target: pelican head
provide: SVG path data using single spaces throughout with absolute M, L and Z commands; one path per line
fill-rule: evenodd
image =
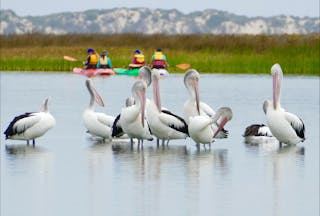
M 160 74 L 159 70 L 157 69 L 152 69 L 152 74 L 153 90 L 153 98 L 156 105 L 158 109 L 158 111 L 161 111 L 161 106 L 160 93 L 159 80 L 161 75 Z
M 48 107 L 49 103 L 50 99 L 51 101 L 51 97 L 47 97 L 49 98 L 46 98 L 40 109 L 40 112 L 48 112 L 49 110 L 49 105 Z
M 200 77 L 199 73 L 194 69 L 187 70 L 184 76 L 184 83 L 190 94 L 193 98 L 195 98 L 196 103 L 196 107 L 199 115 L 200 115 L 200 104 L 199 93 L 199 89 L 198 85 Z
M 93 85 L 93 83 L 91 79 L 87 79 L 85 83 L 91 96 L 90 103 L 90 107 L 94 107 L 93 106 L 95 100 L 100 106 L 104 106 L 104 103 L 101 97 Z
M 275 109 L 279 106 L 280 100 L 281 84 L 283 77 L 283 73 L 281 68 L 279 64 L 277 63 L 271 67 L 271 72 L 273 79 L 273 108 Z
M 217 120 L 221 118 L 221 121 L 218 127 L 218 130 L 215 132 L 214 137 L 221 131 L 226 123 L 232 119 L 233 115 L 231 108 L 227 107 L 222 107 L 218 109 L 216 113 L 213 117 L 213 121 L 216 122 L 217 122 Z
M 143 127 L 144 127 L 145 111 L 146 97 L 146 93 L 147 85 L 144 81 L 140 80 L 137 80 L 133 85 L 132 90 L 133 96 L 136 103 L 140 105 L 141 111 L 141 122 Z
M 146 82 L 147 86 L 150 86 L 151 82 L 151 71 L 150 67 L 146 66 L 144 66 L 140 68 L 139 71 L 139 77 Z

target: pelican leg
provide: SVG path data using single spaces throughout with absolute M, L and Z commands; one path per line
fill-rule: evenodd
M 157 147 L 159 147 L 159 138 L 157 138 L 156 144 L 157 142 Z
M 200 144 L 198 143 L 196 143 L 196 146 L 199 151 L 200 149 Z
M 203 144 L 205 151 L 207 150 L 206 145 L 207 144 Z
M 282 148 L 283 146 L 282 142 L 279 142 L 279 148 Z
M 170 139 L 168 139 L 166 145 L 168 146 Z
M 32 144 L 34 148 L 35 145 L 35 139 L 33 139 Z
M 29 140 L 27 140 L 27 145 L 29 145 Z
M 162 145 L 163 147 L 165 143 L 165 139 L 162 139 Z
M 130 138 L 130 141 L 132 147 L 133 145 L 133 138 Z

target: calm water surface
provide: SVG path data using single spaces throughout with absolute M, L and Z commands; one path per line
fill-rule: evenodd
M 191 139 L 170 141 L 169 146 L 157 147 L 154 142 L 145 142 L 142 149 L 135 145 L 131 148 L 127 141 L 102 142 L 90 139 L 82 122 L 82 113 L 88 104 L 89 95 L 85 86 L 85 77 L 66 73 L 11 73 L 1 72 L 1 215 L 8 216 L 81 215 L 160 215 L 189 216 L 200 215 L 259 215 L 263 216 L 304 215 L 319 215 L 319 77 L 309 77 L 286 76 L 283 83 L 282 104 L 287 110 L 299 115 L 305 122 L 307 140 L 299 145 L 280 149 L 276 143 L 253 145 L 245 144 L 242 135 L 246 126 L 255 123 L 265 123 L 265 117 L 261 107 L 264 99 L 271 99 L 271 76 L 239 75 L 201 75 L 200 86 L 200 98 L 216 109 L 222 106 L 229 106 L 233 109 L 234 117 L 226 127 L 230 133 L 229 139 L 215 141 L 210 150 L 202 148 L 198 151 Z M 2 133 L 15 115 L 30 111 L 38 111 L 42 102 L 47 96 L 51 96 L 50 110 L 57 122 L 56 126 L 38 140 L 35 147 L 26 146 L 24 141 L 5 140 Z M 119 113 L 126 97 L 130 95 L 130 90 L 135 78 L 123 76 L 114 76 L 106 78 L 94 78 L 95 85 L 106 104 L 105 108 L 95 107 L 100 111 L 115 115 Z M 178 114 L 182 115 L 182 107 L 188 96 L 184 86 L 182 75 L 172 75 L 161 80 L 161 94 L 162 104 Z M 151 88 L 147 93 L 151 97 Z

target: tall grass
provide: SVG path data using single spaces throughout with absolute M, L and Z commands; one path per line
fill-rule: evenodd
M 172 72 L 183 72 L 173 66 L 180 63 L 190 63 L 192 67 L 202 72 L 213 73 L 269 73 L 271 65 L 277 62 L 280 63 L 286 74 L 319 75 L 320 71 L 320 34 L 296 35 L 172 35 L 115 34 L 111 35 L 95 34 L 79 35 L 75 34 L 59 35 L 27 34 L 23 35 L 0 35 L 1 44 L 0 49 L 1 57 L 0 64 L 0 70 L 15 70 L 70 71 L 73 67 L 82 65 L 81 61 L 86 58 L 86 51 L 88 47 L 94 47 L 98 52 L 107 49 L 114 65 L 122 67 L 128 65 L 131 60 L 134 49 L 141 49 L 149 60 L 155 48 L 161 47 L 167 56 L 170 65 L 169 70 Z M 68 62 L 63 60 L 63 55 L 68 55 L 79 59 L 79 62 Z

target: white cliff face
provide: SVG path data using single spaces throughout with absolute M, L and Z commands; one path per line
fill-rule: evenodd
M 198 12 L 188 14 L 184 14 L 176 10 L 168 10 L 141 8 L 136 8 L 132 9 L 126 8 L 118 8 L 109 10 L 92 10 L 73 13 L 69 12 L 45 16 L 27 17 L 19 17 L 13 11 L 7 10 L 1 10 L 0 34 L 20 34 L 34 32 L 41 32 L 49 34 L 88 33 L 105 33 L 109 34 L 116 33 L 126 33 L 131 32 L 149 34 L 161 33 L 168 34 L 190 34 L 195 33 L 218 34 L 304 34 L 314 32 L 320 32 L 319 28 L 320 22 L 319 18 L 299 17 L 290 16 L 258 17 L 251 18 L 243 16 L 239 16 L 225 12 L 210 9 Z

